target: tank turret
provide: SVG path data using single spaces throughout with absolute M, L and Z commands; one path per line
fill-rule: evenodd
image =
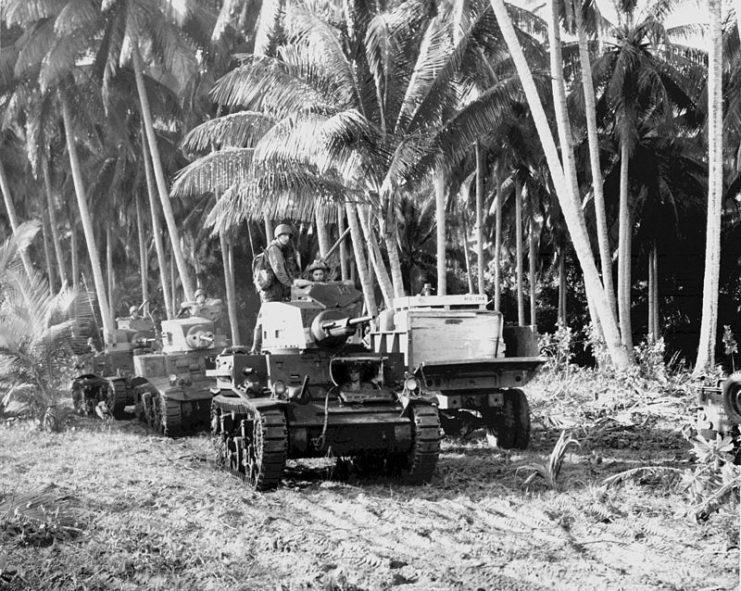
M 343 282 L 311 283 L 309 285 L 292 287 L 292 298 L 290 302 L 267 302 L 261 307 L 262 332 L 262 349 L 266 352 L 295 352 L 318 348 L 333 348 L 346 344 L 360 345 L 362 341 L 357 329 L 361 325 L 370 321 L 373 317 L 361 315 L 362 293 L 349 284 Z

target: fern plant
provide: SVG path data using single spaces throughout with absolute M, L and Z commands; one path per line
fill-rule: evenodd
M 41 420 L 47 411 L 56 405 L 69 380 L 74 348 L 81 351 L 88 336 L 80 328 L 90 322 L 93 314 L 89 296 L 64 287 L 56 295 L 50 295 L 45 281 L 38 273 L 26 271 L 18 262 L 19 242 L 15 239 L 11 239 L 0 245 L 0 402 L 4 408 L 12 402 L 18 402 L 29 415 Z M 57 422 L 50 413 L 42 423 L 53 428 Z M 35 229 L 26 227 L 23 236 L 33 235 Z

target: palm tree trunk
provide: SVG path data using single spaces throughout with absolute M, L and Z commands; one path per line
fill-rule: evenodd
M 401 262 L 399 254 L 399 248 L 397 244 L 395 226 L 388 220 L 383 226 L 383 236 L 389 260 L 389 266 L 394 297 L 403 297 L 405 294 L 403 282 L 403 276 L 401 268 Z
M 350 229 L 357 270 L 359 277 L 366 305 L 367 313 L 375 317 L 378 313 L 378 309 L 374 293 L 372 280 L 368 270 L 363 249 L 363 239 L 355 205 L 354 203 L 347 203 L 346 208 L 347 218 Z
M 721 5 L 720 0 L 708 0 L 709 16 L 708 89 L 708 143 L 709 181 L 708 206 L 706 226 L 706 243 L 702 314 L 698 352 L 694 372 L 696 376 L 715 365 L 715 351 L 717 324 L 720 257 L 720 231 L 722 207 L 723 178 L 722 77 L 722 46 Z
M 159 206 L 155 194 L 156 190 L 154 184 L 152 166 L 147 144 L 145 140 L 143 127 L 141 131 L 142 149 L 147 187 L 147 192 L 149 203 L 152 232 L 159 269 L 160 282 L 167 319 L 174 319 L 174 309 L 171 302 L 170 290 L 168 285 L 167 266 L 165 250 L 162 237 L 162 232 L 159 217 Z
M 368 248 L 370 262 L 382 292 L 385 304 L 387 309 L 392 309 L 393 303 L 394 292 L 391 280 L 386 270 L 376 238 L 369 221 L 370 211 L 366 206 L 356 206 L 357 212 L 364 238 Z
M 567 293 L 567 288 L 565 262 L 565 248 L 561 247 L 559 250 L 559 268 L 558 275 L 559 279 L 558 302 L 558 321 L 564 326 L 566 326 L 566 321 L 567 307 L 566 303 Z
M 627 141 L 621 139 L 620 199 L 619 204 L 618 285 L 618 307 L 622 342 L 627 351 L 632 351 L 632 332 L 630 315 L 631 309 L 631 295 L 630 291 L 631 279 L 631 224 L 628 200 L 628 182 L 629 154 Z
M 631 360 L 621 342 L 620 332 L 613 318 L 605 292 L 599 276 L 586 229 L 586 225 L 578 196 L 574 191 L 574 179 L 568 179 L 561 164 L 557 148 L 549 127 L 548 120 L 537 90 L 533 77 L 506 7 L 503 0 L 490 0 L 491 5 L 497 19 L 503 38 L 507 44 L 528 102 L 554 185 L 582 270 L 587 296 L 593 303 L 599 317 L 607 346 L 613 364 L 620 369 L 631 365 Z
M 148 287 L 148 264 L 143 215 L 140 201 L 141 197 L 139 191 L 134 193 L 136 212 L 137 232 L 139 255 L 141 282 L 141 300 L 145 314 L 148 310 L 148 303 L 149 298 Z
M 227 301 L 227 308 L 231 333 L 232 345 L 237 346 L 242 344 L 239 331 L 236 289 L 235 283 L 234 266 L 233 247 L 230 241 L 222 233 L 219 236 L 223 260 L 225 286 Z
M 184 256 L 181 252 L 179 232 L 170 201 L 165 177 L 160 157 L 153 125 L 151 111 L 144 81 L 142 64 L 138 46 L 138 39 L 134 38 L 132 42 L 132 49 L 134 69 L 137 88 L 140 101 L 141 113 L 151 156 L 156 184 L 167 226 L 174 258 L 186 300 L 193 300 L 193 287 Z
M 4 165 L 0 160 L 0 189 L 2 192 L 5 206 L 13 235 L 17 235 L 19 224 L 14 204 L 11 197 L 10 186 L 8 182 Z M 33 267 L 27 249 L 18 248 L 20 258 L 26 273 L 30 279 L 33 275 Z
M 48 162 L 46 158 L 42 158 L 41 164 L 43 180 L 45 188 L 46 198 L 53 245 L 57 267 L 62 285 L 66 285 L 68 281 L 65 265 L 64 256 L 62 251 L 61 240 L 57 226 L 51 181 Z
M 661 337 L 660 330 L 660 306 L 658 284 L 659 279 L 658 272 L 658 250 L 656 245 L 654 244 L 653 250 L 652 265 L 653 287 L 654 313 L 654 319 L 653 330 L 654 338 L 657 339 Z
M 592 77 L 592 72 L 587 39 L 580 6 L 578 2 L 574 9 L 582 74 L 582 84 L 585 103 L 585 109 L 594 199 L 597 236 L 604 289 L 609 302 L 614 318 L 617 318 L 617 308 L 612 275 L 612 260 L 607 229 L 607 225 L 603 186 L 603 180 L 600 161 L 600 153 L 596 119 L 595 92 Z
M 49 242 L 49 235 L 50 231 L 49 226 L 48 214 L 44 211 L 42 215 L 42 232 L 44 255 L 47 272 L 49 290 L 52 297 L 56 291 L 54 286 L 55 282 L 54 266 L 52 262 L 51 248 Z
M 433 184 L 435 193 L 436 220 L 437 268 L 437 295 L 446 295 L 447 291 L 446 272 L 447 274 L 446 253 L 446 207 L 447 185 L 444 171 L 440 170 L 434 174 Z
M 494 256 L 494 310 L 499 312 L 501 303 L 501 257 L 502 235 L 502 190 L 498 172 L 498 169 L 494 180 L 496 188 L 495 207 L 495 233 Z
M 464 252 L 465 266 L 468 288 L 468 293 L 473 294 L 474 293 L 474 285 L 470 262 L 470 257 L 468 243 L 468 226 L 465 212 L 461 212 L 461 216 L 463 231 L 463 235 L 462 239 Z M 479 290 L 479 293 L 484 293 L 483 291 Z M 480 272 L 479 275 L 483 275 Z
M 343 239 L 340 244 L 339 248 L 339 252 L 341 275 L 341 279 L 344 281 L 349 280 L 350 276 L 348 265 L 348 254 L 346 241 Z M 344 208 L 341 204 L 337 204 L 337 217 L 338 237 L 342 236 L 345 230 L 345 217 Z
M 657 251 L 656 244 L 652 244 L 648 254 L 648 331 L 650 339 L 657 340 L 660 336 L 658 332 L 659 325 L 658 316 L 658 301 L 657 278 Z
M 534 223 L 531 216 L 530 224 L 529 241 L 529 285 L 530 307 L 530 324 L 535 332 L 537 329 L 536 296 L 536 240 Z
M 478 294 L 485 294 L 484 261 L 483 234 L 483 214 L 484 172 L 483 151 L 479 142 L 476 142 L 476 225 L 477 251 L 478 283 Z M 468 255 L 466 258 L 468 268 Z
M 330 247 L 330 242 L 326 219 L 326 208 L 320 204 L 315 207 L 315 222 L 319 248 L 319 257 L 324 259 Z
M 79 262 L 76 220 L 71 218 L 70 222 L 71 234 L 70 238 L 71 256 L 72 276 L 73 274 L 72 283 L 73 288 L 76 292 L 79 287 L 79 281 L 80 273 Z
M 515 197 L 516 252 L 516 286 L 518 319 L 518 326 L 525 326 L 525 317 L 523 287 L 523 238 L 522 215 L 522 186 L 520 180 L 515 180 Z
M 102 320 L 105 344 L 111 344 L 113 336 L 113 328 L 100 259 L 96 244 L 92 221 L 89 212 L 77 150 L 74 138 L 70 110 L 66 97 L 60 92 L 59 96 L 61 104 L 66 140 L 76 197 L 91 266 L 94 283 Z
M 107 282 L 108 304 L 112 315 L 111 319 L 112 324 L 115 316 L 115 306 L 113 300 L 113 288 L 114 276 L 112 250 L 112 234 L 110 225 L 106 225 L 105 235 L 106 243 L 106 262 Z
M 170 255 L 170 263 L 169 267 L 170 271 L 170 284 L 171 306 L 173 310 L 177 312 L 178 308 L 177 301 L 176 267 L 176 266 L 171 248 Z

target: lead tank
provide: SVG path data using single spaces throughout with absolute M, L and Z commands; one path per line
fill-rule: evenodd
M 255 490 L 266 490 L 279 485 L 288 458 L 325 457 L 352 457 L 357 462 L 399 475 L 411 484 L 431 480 L 438 459 L 440 443 L 440 424 L 437 410 L 424 395 L 418 380 L 406 374 L 402 354 L 372 352 L 363 342 L 361 329 L 372 318 L 361 316 L 362 294 L 350 285 L 338 281 L 293 288 L 291 302 L 267 302 L 261 307 L 262 331 L 262 353 L 254 356 L 241 349 L 227 349 L 215 359 L 215 368 L 206 372 L 216 379 L 212 409 L 211 430 L 220 465 L 245 481 Z
M 116 419 L 123 419 L 126 415 L 126 406 L 135 404 L 134 391 L 142 381 L 135 376 L 133 357 L 151 352 L 155 339 L 154 322 L 148 318 L 121 317 L 116 319 L 116 326 L 111 339 L 102 352 L 91 352 L 81 357 L 75 367 L 81 372 L 72 382 L 71 388 L 74 408 L 77 413 L 83 415 L 111 415 Z
M 205 374 L 207 367 L 211 367 L 215 354 L 227 345 L 225 334 L 216 328 L 223 308 L 219 299 L 213 303 L 201 305 L 193 316 L 166 320 L 161 323 L 162 349 L 158 352 L 135 356 L 134 361 L 135 374 L 141 379 L 135 390 L 136 413 L 138 418 L 160 433 L 170 436 L 177 436 L 209 428 L 212 395 L 210 391 L 211 381 Z

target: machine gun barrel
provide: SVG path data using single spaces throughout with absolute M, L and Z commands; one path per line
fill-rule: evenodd
M 325 322 L 321 324 L 322 329 L 329 331 L 338 328 L 353 328 L 359 325 L 369 322 L 373 319 L 373 315 L 368 315 L 355 318 L 349 318 Z

